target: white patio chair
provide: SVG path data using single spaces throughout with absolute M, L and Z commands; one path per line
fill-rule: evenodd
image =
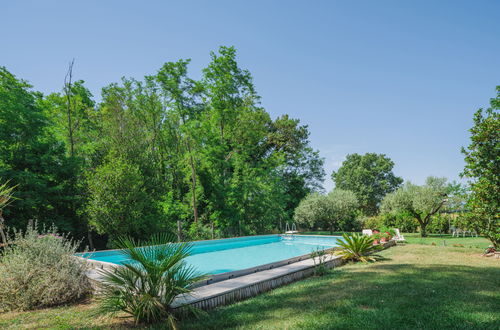
M 406 241 L 403 235 L 401 234 L 399 229 L 395 228 L 394 230 L 396 234 L 393 239 L 397 242 L 404 242 Z
M 462 232 L 461 229 L 457 228 L 458 227 L 451 226 L 450 229 L 452 233 L 452 237 L 455 237 L 456 234 L 456 237 L 459 237 L 460 233 Z
M 362 232 L 363 236 L 364 235 L 372 236 L 373 234 L 372 230 L 370 229 L 363 229 Z

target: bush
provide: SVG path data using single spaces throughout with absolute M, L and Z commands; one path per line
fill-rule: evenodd
M 378 256 L 373 253 L 378 251 L 382 249 L 380 245 L 374 245 L 374 236 L 371 236 L 356 234 L 349 235 L 345 233 L 342 240 L 338 240 L 338 242 L 340 249 L 336 254 L 342 256 L 343 259 L 347 260 L 367 262 L 370 261 L 375 261 Z
M 183 294 L 189 294 L 194 284 L 205 277 L 196 272 L 194 268 L 185 263 L 185 258 L 189 256 L 192 245 L 188 243 L 170 243 L 176 239 L 169 235 L 157 234 L 147 241 L 139 242 L 126 238 L 118 240 L 118 247 L 122 249 L 121 252 L 130 262 L 110 270 L 101 270 L 102 279 L 99 284 L 101 289 L 99 297 L 100 303 L 99 312 L 103 314 L 114 314 L 122 312 L 133 318 L 136 324 L 145 323 L 154 323 L 162 321 L 167 321 L 171 328 L 176 329 L 176 321 L 172 304 L 176 296 Z M 197 312 L 194 307 L 188 305 L 184 306 L 188 311 Z
M 77 249 L 78 243 L 64 236 L 59 236 L 55 227 L 38 232 L 36 225 L 29 224 L 25 233 L 19 231 L 14 233 L 14 239 L 8 239 L 8 244 L 5 248 L 0 258 L 0 310 L 6 311 L 11 310 L 26 310 L 57 305 L 74 301 L 83 297 L 90 292 L 90 283 L 85 274 L 86 264 L 73 256 Z
M 432 220 L 427 227 L 427 232 L 429 233 L 440 234 L 447 233 L 449 232 L 450 224 L 452 225 L 454 224 L 454 220 L 453 220 L 451 215 L 450 214 L 446 214 L 442 213 L 444 214 L 437 214 L 432 217 Z
M 380 216 L 372 216 L 370 217 L 366 217 L 361 220 L 362 225 L 363 229 L 377 229 L 383 226 L 382 217 Z

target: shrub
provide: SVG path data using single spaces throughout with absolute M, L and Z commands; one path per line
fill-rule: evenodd
M 371 236 L 356 234 L 349 235 L 347 234 L 343 234 L 343 240 L 338 239 L 338 243 L 341 249 L 335 253 L 341 255 L 343 259 L 349 260 L 366 262 L 371 261 L 375 261 L 377 256 L 372 253 L 379 251 L 382 247 L 378 245 L 373 245 L 374 240 Z
M 3 252 L 0 259 L 0 310 L 6 311 L 11 310 L 26 310 L 57 305 L 74 301 L 83 297 L 90 292 L 90 283 L 85 274 L 86 266 L 85 262 L 77 259 L 73 256 L 77 249 L 78 243 L 66 237 L 57 234 L 57 230 L 53 227 L 47 230 L 38 231 L 35 224 L 29 224 L 25 232 L 18 231 L 14 233 L 14 239 L 8 239 L 8 243 Z
M 379 228 L 383 226 L 382 217 L 378 216 L 373 216 L 371 217 L 366 217 L 363 219 L 362 220 L 362 227 L 365 229 L 374 229 Z
M 118 312 L 123 312 L 134 318 L 135 323 L 151 323 L 163 321 L 167 321 L 172 328 L 176 328 L 176 324 L 172 304 L 175 297 L 181 294 L 188 294 L 191 290 L 193 284 L 199 281 L 204 277 L 195 272 L 194 268 L 186 265 L 184 259 L 190 254 L 191 244 L 187 243 L 171 243 L 175 238 L 159 234 L 144 242 L 137 242 L 130 238 L 121 239 L 117 241 L 121 251 L 130 262 L 114 269 L 101 271 L 103 276 L 100 284 L 101 292 L 98 298 L 100 302 L 99 313 L 104 314 L 114 314 Z M 192 311 L 197 311 L 189 306 L 185 307 Z
M 432 220 L 429 224 L 427 228 L 428 232 L 431 233 L 438 234 L 447 233 L 449 232 L 450 224 L 453 226 L 454 222 L 450 214 L 437 214 L 435 215 L 434 215 Z
M 314 265 L 314 274 L 317 276 L 322 276 L 326 274 L 328 270 L 328 266 L 327 268 L 326 262 L 328 258 L 327 252 L 324 249 L 318 248 L 310 254 L 311 258 L 313 259 Z

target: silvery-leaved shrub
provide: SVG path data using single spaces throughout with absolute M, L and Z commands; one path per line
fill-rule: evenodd
M 59 235 L 54 227 L 47 229 L 37 230 L 36 224 L 30 224 L 24 232 L 19 231 L 15 232 L 12 238 L 8 239 L 8 244 L 0 254 L 0 311 L 17 310 L 26 310 L 57 305 L 74 301 L 84 297 L 90 292 L 90 283 L 85 274 L 86 268 L 86 262 L 73 257 L 79 244 L 63 235 Z

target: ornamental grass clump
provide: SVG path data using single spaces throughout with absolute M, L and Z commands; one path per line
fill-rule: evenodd
M 378 256 L 374 253 L 383 249 L 381 245 L 373 245 L 374 241 L 373 237 L 366 235 L 361 235 L 355 233 L 351 235 L 344 233 L 342 240 L 338 239 L 338 243 L 340 250 L 336 252 L 336 254 L 342 256 L 343 259 L 348 260 L 366 262 L 371 261 L 375 261 Z
M 73 256 L 80 244 L 64 235 L 59 235 L 55 227 L 43 229 L 39 232 L 36 224 L 29 224 L 25 232 L 19 231 L 14 232 L 13 238 L 7 238 L 7 244 L 0 256 L 0 311 L 27 310 L 58 305 L 74 301 L 84 297 L 90 292 L 90 283 L 85 274 L 87 266 L 85 260 L 79 260 Z
M 100 293 L 97 298 L 100 302 L 99 313 L 113 315 L 117 313 L 124 313 L 133 318 L 136 324 L 148 324 L 160 322 L 165 322 L 173 329 L 177 328 L 174 308 L 172 304 L 177 296 L 190 293 L 195 283 L 205 278 L 192 267 L 186 264 L 185 258 L 189 256 L 192 245 L 188 243 L 171 243 L 175 237 L 162 234 L 157 234 L 147 241 L 139 242 L 129 238 L 123 238 L 116 241 L 120 251 L 129 261 L 122 266 L 109 270 L 101 270 Z M 201 312 L 187 304 L 184 311 L 197 313 Z

